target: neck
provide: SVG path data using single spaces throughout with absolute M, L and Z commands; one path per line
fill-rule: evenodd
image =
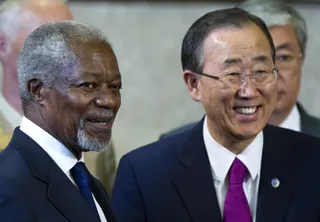
M 284 112 L 278 112 L 274 111 L 270 117 L 268 121 L 268 123 L 274 126 L 278 126 L 284 122 L 284 121 L 289 115 L 292 109 L 291 110 Z
M 221 145 L 227 149 L 231 152 L 237 155 L 243 152 L 248 146 L 255 138 L 256 137 L 251 137 L 247 139 L 237 137 L 237 136 L 229 132 L 227 134 L 223 134 L 222 136 L 221 130 L 217 129 L 215 126 L 215 124 L 211 124 L 208 118 L 208 127 L 210 135 Z
M 17 79 L 16 68 L 12 66 L 4 65 L 3 68 L 3 79 L 2 92 L 5 100 L 18 112 L 22 114 L 21 102 L 20 98 L 19 87 Z

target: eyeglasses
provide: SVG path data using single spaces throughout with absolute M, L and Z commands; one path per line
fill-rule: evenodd
M 211 79 L 220 80 L 228 85 L 232 87 L 238 87 L 245 83 L 247 75 L 256 85 L 262 86 L 260 85 L 265 85 L 274 82 L 276 79 L 278 69 L 274 67 L 275 68 L 273 68 L 269 70 L 258 70 L 253 72 L 249 74 L 239 72 L 229 73 L 224 75 L 216 76 L 203 73 L 194 73 L 201 76 L 205 76 L 211 78 Z
M 302 58 L 302 53 L 297 54 L 297 53 L 295 54 L 281 54 L 276 56 L 276 64 L 280 71 L 291 71 L 295 69 L 297 65 L 297 61 L 301 58 Z

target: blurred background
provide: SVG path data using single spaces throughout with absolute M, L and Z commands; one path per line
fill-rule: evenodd
M 171 129 L 202 118 L 204 112 L 199 104 L 192 101 L 183 82 L 180 60 L 180 52 L 182 39 L 186 31 L 195 20 L 206 12 L 236 5 L 238 2 L 224 1 L 159 1 L 83 1 L 68 1 L 75 20 L 94 25 L 105 32 L 112 44 L 117 56 L 123 79 L 122 104 L 116 120 L 113 132 L 113 141 L 118 161 L 124 153 L 143 145 L 157 140 L 161 134 Z M 308 23 L 309 40 L 302 79 L 302 83 L 299 100 L 310 113 L 320 117 L 320 104 L 318 100 L 320 96 L 320 77 L 318 64 L 320 56 L 320 0 L 316 1 L 290 1 L 302 14 Z

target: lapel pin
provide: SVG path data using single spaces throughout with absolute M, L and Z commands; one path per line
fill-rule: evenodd
M 271 180 L 271 184 L 273 188 L 278 188 L 280 186 L 280 182 L 278 178 L 274 178 Z

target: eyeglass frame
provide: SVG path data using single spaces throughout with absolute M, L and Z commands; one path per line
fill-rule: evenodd
M 222 78 L 220 77 L 224 77 L 229 75 L 231 74 L 227 74 L 219 76 L 211 75 L 201 72 L 192 72 L 198 75 L 207 77 L 213 79 L 218 80 Z M 250 78 L 252 82 L 258 85 L 260 85 L 254 81 L 254 74 L 252 73 L 248 74 L 242 74 L 242 77 L 246 77 L 251 75 L 251 78 Z M 272 68 L 272 73 L 275 77 L 277 80 L 277 73 L 280 71 L 275 67 Z M 243 78 L 241 81 L 242 85 L 244 83 Z

